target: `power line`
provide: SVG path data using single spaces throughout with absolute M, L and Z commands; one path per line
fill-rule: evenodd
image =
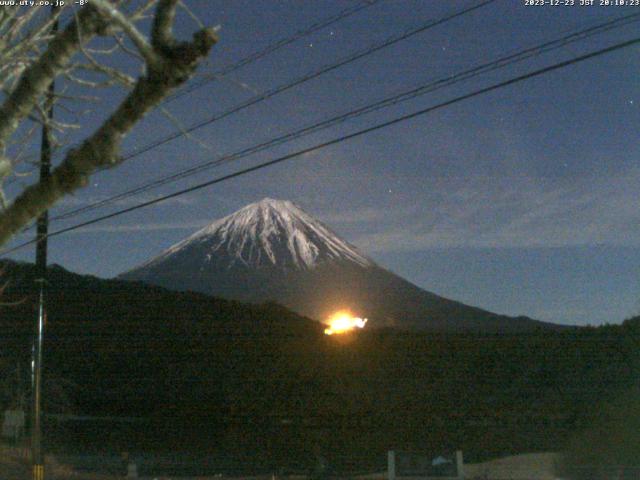
M 193 83 L 182 90 L 173 94 L 166 99 L 164 103 L 168 103 L 198 89 L 211 82 L 219 79 L 280 49 L 302 38 L 327 27 L 360 11 L 373 6 L 383 0 L 366 0 L 358 4 L 346 8 L 334 15 L 320 20 L 314 23 L 305 29 L 297 31 L 291 36 L 281 39 L 250 55 L 214 73 L 208 78 Z
M 392 96 L 376 102 L 308 126 L 250 147 L 220 157 L 200 164 L 190 168 L 184 169 L 99 201 L 57 215 L 51 220 L 60 220 L 70 218 L 152 189 L 190 176 L 211 168 L 237 160 L 278 145 L 282 144 L 336 125 L 343 122 L 434 91 L 497 69 L 502 68 L 600 33 L 640 20 L 640 12 L 615 19 L 571 33 L 555 40 L 545 42 L 534 47 L 530 47 L 492 61 L 443 78 L 413 89 Z
M 335 63 L 303 76 L 287 84 L 280 86 L 254 97 L 243 103 L 188 128 L 176 132 L 159 140 L 153 142 L 124 155 L 121 160 L 123 162 L 147 152 L 171 141 L 186 135 L 196 130 L 274 96 L 343 66 L 418 34 L 488 5 L 498 0 L 485 0 L 477 4 L 444 16 L 408 30 L 401 34 L 393 36 L 378 44 L 371 46 L 364 50 L 353 54 Z M 110 167 L 98 168 L 97 172 L 106 170 Z M 59 214 L 55 219 L 61 219 Z
M 505 87 L 564 68 L 574 64 L 635 45 L 640 43 L 640 37 L 623 42 L 554 64 L 514 78 L 459 96 L 447 101 L 366 128 L 319 144 L 290 153 L 272 160 L 225 175 L 161 197 L 71 226 L 49 233 L 48 238 L 66 233 L 97 223 L 189 193 L 250 173 L 272 166 L 297 157 L 374 132 L 455 104 Z M 34 243 L 34 239 L 0 253 L 1 257 Z
M 290 82 L 269 90 L 227 110 L 182 130 L 150 143 L 123 156 L 122 161 L 131 159 L 199 129 L 254 105 L 320 76 L 344 66 L 411 37 L 493 3 L 498 0 L 485 0 L 475 5 L 426 23 L 416 28 L 411 29 L 401 34 L 393 36 L 382 42 L 369 47 L 364 50 L 354 53 L 332 64 L 323 67 L 311 73 L 306 74 Z
M 284 47 L 293 43 L 302 38 L 325 28 L 363 10 L 375 5 L 384 0 L 364 0 L 361 2 L 344 9 L 334 15 L 327 17 L 315 22 L 306 28 L 298 31 L 267 46 L 261 50 L 257 51 L 226 67 L 209 75 L 208 78 L 195 82 L 181 90 L 172 94 L 163 101 L 164 104 L 168 103 L 196 90 L 211 82 L 218 80 L 240 69 L 245 66 L 255 62 Z
M 332 64 L 322 67 L 318 70 L 304 75 L 288 83 L 279 86 L 255 96 L 246 101 L 196 124 L 149 143 L 122 156 L 121 162 L 129 160 L 197 130 L 261 102 L 329 72 L 351 63 L 411 37 L 495 2 L 496 0 L 486 0 L 475 5 L 447 15 L 436 20 L 431 20 L 420 26 L 409 30 L 401 34 L 393 36 L 382 42 L 371 46 L 362 51 L 356 52 Z M 108 170 L 108 166 L 97 171 Z

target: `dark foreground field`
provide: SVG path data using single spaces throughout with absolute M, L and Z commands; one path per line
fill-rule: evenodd
M 638 457 L 638 380 L 640 372 L 640 322 L 637 318 L 616 326 L 490 335 L 398 331 L 391 329 L 368 329 L 342 337 L 323 336 L 323 326 L 274 304 L 250 305 L 216 299 L 200 294 L 171 292 L 160 288 L 80 276 L 54 266 L 50 273 L 49 316 L 45 343 L 44 408 L 48 416 L 45 432 L 46 451 L 59 456 L 80 454 L 116 457 L 123 452 L 213 459 L 218 473 L 251 475 L 283 471 L 301 474 L 314 466 L 314 449 L 321 449 L 338 473 L 349 475 L 379 470 L 388 449 L 434 453 L 462 449 L 468 462 L 475 463 L 521 453 L 571 450 L 574 462 L 631 462 Z M 0 365 L 3 374 L 2 405 L 10 405 L 17 390 L 27 391 L 30 341 L 36 307 L 32 267 L 14 264 L 4 266 L 12 281 L 3 294 L 7 304 L 0 307 Z M 76 417 L 134 419 L 127 423 L 72 419 Z

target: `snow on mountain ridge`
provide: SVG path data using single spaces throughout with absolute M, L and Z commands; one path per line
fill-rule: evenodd
M 198 292 L 237 301 L 255 303 L 276 302 L 305 316 L 319 320 L 327 319 L 338 310 L 347 309 L 370 321 L 372 325 L 436 331 L 474 331 L 491 332 L 526 331 L 544 324 L 525 318 L 509 318 L 444 298 L 420 288 L 376 264 L 291 202 L 265 199 L 246 207 L 205 227 L 149 262 L 120 275 L 121 280 L 138 281 L 175 290 Z
M 234 213 L 216 221 L 171 247 L 154 259 L 139 268 L 160 264 L 166 259 L 195 246 L 199 246 L 207 252 L 203 262 L 210 262 L 214 256 L 229 261 L 228 269 L 236 263 L 251 267 L 271 266 L 310 269 L 322 262 L 343 260 L 356 263 L 362 267 L 374 266 L 373 262 L 322 224 L 291 202 L 266 198 L 258 202 L 248 205 Z

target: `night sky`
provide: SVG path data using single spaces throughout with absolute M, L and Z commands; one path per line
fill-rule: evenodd
M 51 239 L 49 260 L 76 272 L 112 277 L 143 262 L 211 221 L 266 196 L 295 202 L 382 265 L 427 290 L 495 312 L 569 324 L 617 323 L 640 312 L 640 143 L 640 47 L 634 46 L 483 95 L 414 119 L 167 202 Z M 526 6 L 524 0 L 501 0 L 405 40 L 194 132 L 194 138 L 181 138 L 134 158 L 116 169 L 94 175 L 91 185 L 53 210 L 54 214 L 91 203 L 157 178 L 469 68 L 616 17 L 640 11 L 640 7 L 598 6 Z M 372 6 L 165 105 L 186 127 L 385 39 L 480 1 L 381 0 Z M 55 230 L 402 115 L 563 60 L 637 36 L 640 21 L 330 128 L 278 147 L 50 226 Z M 187 3 L 205 25 L 220 25 L 220 40 L 196 81 L 357 2 L 342 0 L 192 0 Z M 175 124 L 160 113 L 151 114 L 125 142 L 125 152 L 175 131 Z M 94 129 L 123 93 L 106 89 L 101 102 L 82 118 L 85 135 Z M 179 18 L 178 35 L 185 36 L 198 27 L 183 13 Z M 10 257 L 33 261 L 33 245 Z M 33 175 L 13 184 L 8 194 L 15 194 L 18 183 L 33 182 Z M 13 245 L 34 235 L 30 232 L 17 238 Z

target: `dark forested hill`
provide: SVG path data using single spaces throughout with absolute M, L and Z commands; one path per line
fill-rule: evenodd
M 273 465 L 304 457 L 315 443 L 334 451 L 336 463 L 346 456 L 358 463 L 369 464 L 390 448 L 424 449 L 463 448 L 471 460 L 499 454 L 556 449 L 591 421 L 594 406 L 638 382 L 640 325 L 636 320 L 617 326 L 495 335 L 405 332 L 388 329 L 364 330 L 345 336 L 324 336 L 323 326 L 274 304 L 246 305 L 193 293 L 174 292 L 137 283 L 101 279 L 73 274 L 57 266 L 49 272 L 48 318 L 45 345 L 45 411 L 93 415 L 139 416 L 149 420 L 148 426 L 110 439 L 123 450 L 153 439 L 164 448 L 194 446 L 252 456 Z M 0 310 L 0 365 L 4 370 L 3 403 L 11 401 L 15 366 L 20 362 L 25 385 L 37 299 L 33 265 L 4 263 L 4 277 L 8 283 Z M 75 430 L 64 437 L 68 440 L 87 441 Z M 101 442 L 106 442 L 112 430 L 103 428 Z

